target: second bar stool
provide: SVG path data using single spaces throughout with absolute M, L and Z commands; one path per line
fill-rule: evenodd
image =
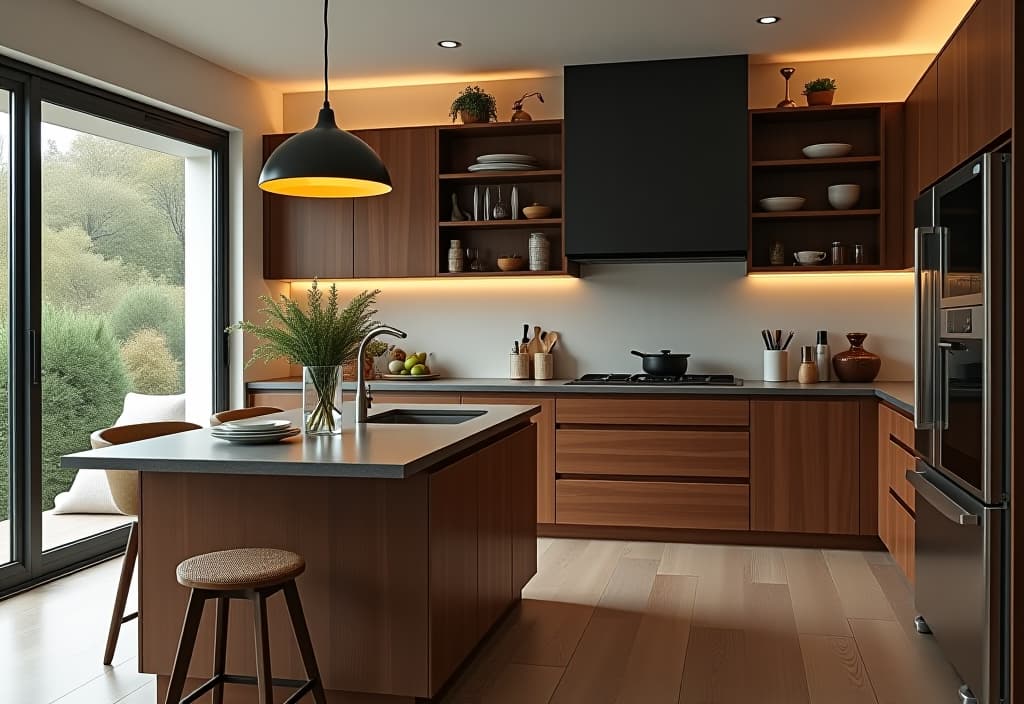
M 289 551 L 270 548 L 244 548 L 207 553 L 186 559 L 177 566 L 177 582 L 191 589 L 179 643 L 165 699 L 165 704 L 189 704 L 212 690 L 214 704 L 222 702 L 224 684 L 245 684 L 258 686 L 260 704 L 273 704 L 273 686 L 288 686 L 298 688 L 285 702 L 293 704 L 310 692 L 317 704 L 327 703 L 295 580 L 305 569 L 304 558 Z M 271 673 L 266 598 L 279 591 L 283 591 L 307 680 L 273 678 Z M 231 599 L 247 599 L 253 604 L 257 673 L 255 677 L 225 674 L 225 665 L 229 605 Z M 214 598 L 217 602 L 213 676 L 183 699 L 182 694 L 205 602 Z

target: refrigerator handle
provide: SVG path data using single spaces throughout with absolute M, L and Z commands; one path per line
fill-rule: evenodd
M 926 478 L 926 471 L 918 469 L 919 470 L 906 470 L 905 475 L 907 480 L 914 488 L 919 496 L 924 499 L 950 521 L 962 526 L 975 525 L 979 524 L 979 516 L 972 513 L 957 503 Z
M 924 238 L 935 234 L 935 227 L 918 227 L 914 232 L 915 267 L 914 272 L 915 285 L 914 330 L 915 339 L 914 376 L 914 425 L 916 430 L 928 430 L 934 428 L 935 419 L 934 408 L 934 400 L 929 380 L 934 378 L 934 353 L 932 332 L 934 324 L 934 295 L 932 289 L 934 282 L 934 272 L 926 268 Z

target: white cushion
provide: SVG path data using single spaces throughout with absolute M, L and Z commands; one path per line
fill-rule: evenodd
M 57 495 L 54 500 L 55 506 L 53 514 L 81 513 L 104 514 L 120 514 L 112 498 L 104 470 L 81 469 L 77 473 L 70 489 Z M 114 424 L 116 426 L 150 422 L 185 420 L 185 395 L 151 395 L 127 393 L 122 412 Z

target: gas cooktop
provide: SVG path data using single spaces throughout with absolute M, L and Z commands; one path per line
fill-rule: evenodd
M 688 374 L 680 376 L 660 376 L 645 374 L 586 374 L 579 378 L 565 383 L 569 385 L 640 386 L 743 386 L 743 381 L 731 375 L 725 374 Z

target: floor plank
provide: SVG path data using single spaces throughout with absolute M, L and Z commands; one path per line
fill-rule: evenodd
M 564 672 L 563 668 L 510 663 L 503 670 L 493 683 L 476 699 L 466 699 L 452 700 L 453 704 L 548 704 Z
M 878 704 L 906 704 L 911 701 L 932 704 L 959 704 L 958 689 L 961 683 L 951 667 L 942 660 L 937 650 L 927 647 L 935 643 L 916 643 L 907 638 L 901 626 L 894 620 L 851 619 L 851 624 L 859 650 L 874 690 Z
M 752 557 L 752 576 L 754 583 L 773 584 L 787 584 L 788 582 L 783 550 L 769 547 L 754 547 Z
M 758 693 L 759 701 L 798 704 L 810 702 L 799 638 L 788 588 L 784 585 L 751 583 L 745 586 L 747 592 L 746 605 L 746 642 L 747 678 L 749 691 Z
M 783 557 L 786 567 L 788 584 L 798 633 L 812 635 L 853 636 L 844 614 L 838 591 L 821 551 L 813 550 L 791 549 L 783 552 Z
M 848 618 L 895 620 L 895 615 L 862 552 L 846 550 L 826 550 L 824 555 L 838 592 L 844 615 Z
M 888 564 L 872 563 L 870 567 L 889 603 L 895 615 L 896 619 L 910 638 L 917 635 L 914 619 L 918 614 L 914 604 L 914 595 L 911 587 L 907 582 L 900 567 L 893 562 Z
M 678 700 L 698 579 L 690 576 L 658 575 L 654 580 L 652 591 L 629 656 L 616 704 L 674 704 Z
M 619 562 L 552 699 L 552 704 L 613 704 L 620 688 L 631 650 L 653 587 L 659 561 L 623 558 Z
M 745 626 L 745 603 L 748 593 L 745 587 L 751 582 L 752 552 L 749 548 L 730 546 L 694 546 L 693 556 L 694 570 L 699 578 L 694 610 L 693 624 L 710 628 L 743 630 Z
M 690 632 L 678 704 L 750 704 L 753 696 L 746 683 L 747 667 L 746 644 L 743 630 L 734 629 L 722 629 L 694 626 Z M 758 697 L 752 701 L 763 701 Z
M 855 642 L 854 638 L 809 635 L 801 635 L 800 640 L 811 704 L 877 704 L 876 699 Z
M 665 544 L 661 543 L 647 542 L 631 542 L 626 545 L 623 555 L 630 558 L 643 559 L 661 560 L 665 550 Z

